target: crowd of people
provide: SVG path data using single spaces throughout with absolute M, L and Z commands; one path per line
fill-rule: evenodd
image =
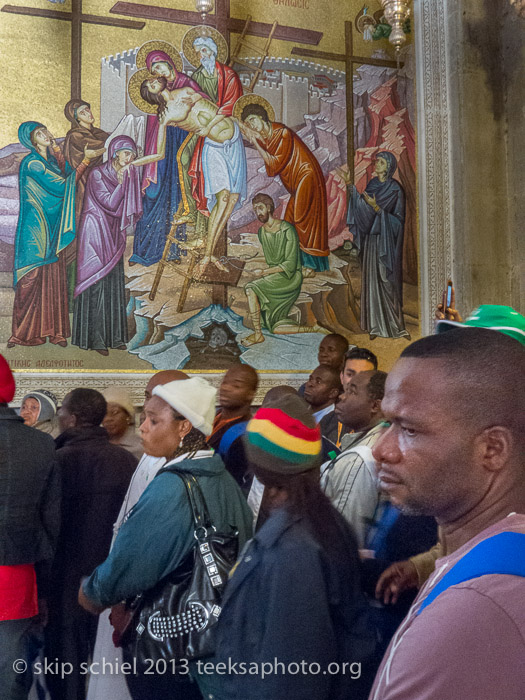
M 75 388 L 60 402 L 44 388 L 23 397 L 19 414 L 11 407 L 16 382 L 6 359 L 0 358 L 0 699 L 25 700 L 30 696 L 58 700 L 283 700 L 481 700 L 523 700 L 525 685 L 525 489 L 523 388 L 525 376 L 525 317 L 508 307 L 481 306 L 463 323 L 454 310 L 444 309 L 436 333 L 408 345 L 387 375 L 373 353 L 333 333 L 322 338 L 316 367 L 300 389 L 285 385 L 271 387 L 259 407 L 254 405 L 258 384 L 257 370 L 245 364 L 234 365 L 224 374 L 218 393 L 205 378 L 174 370 L 157 371 L 148 382 L 140 418 L 127 392 L 116 385 L 103 391 Z M 203 497 L 210 530 L 237 543 L 237 559 L 226 582 L 220 579 L 220 606 L 216 606 L 211 650 L 143 668 L 129 642 L 130 615 L 143 595 L 197 567 L 199 534 L 194 521 L 196 492 Z M 131 636 L 144 633 L 134 622 Z

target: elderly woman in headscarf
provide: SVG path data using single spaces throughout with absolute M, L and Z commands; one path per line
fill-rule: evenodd
M 370 339 L 377 337 L 410 337 L 405 327 L 402 308 L 403 301 L 402 294 L 402 267 L 405 213 L 405 193 L 400 183 L 393 178 L 397 168 L 397 159 L 390 151 L 382 151 L 376 154 L 375 175 L 369 182 L 361 196 L 353 184 L 350 188 L 347 222 L 361 261 L 362 273 L 361 314 L 361 327 L 370 334 Z
M 20 411 L 20 415 L 24 420 L 24 424 L 51 435 L 55 439 L 59 434 L 59 429 L 58 424 L 55 419 L 57 414 L 58 404 L 56 396 L 47 390 L 38 390 L 27 394 L 23 397 Z
M 72 343 L 84 349 L 92 349 L 105 356 L 109 354 L 108 348 L 125 349 L 129 339 L 127 323 L 123 256 L 126 248 L 127 230 L 141 216 L 142 208 L 138 170 L 125 168 L 137 155 L 136 143 L 129 136 L 117 136 L 110 142 L 107 162 L 93 169 L 88 178 L 84 203 L 77 239 L 77 268 Z
M 98 153 L 87 148 L 76 172 L 67 164 L 53 137 L 43 124 L 31 121 L 21 124 L 18 133 L 20 143 L 30 151 L 21 162 L 19 176 L 20 208 L 15 240 L 14 275 L 15 295 L 12 322 L 12 334 L 6 346 L 22 345 L 31 346 L 44 344 L 48 338 L 52 343 L 65 347 L 70 333 L 65 252 L 75 239 L 75 186 L 90 162 Z
M 126 389 L 116 386 L 112 386 L 105 389 L 102 393 L 107 403 L 107 409 L 102 425 L 106 430 L 109 437 L 110 443 L 120 446 L 130 452 L 140 460 L 143 454 L 143 450 L 141 441 L 135 430 L 135 410 L 129 393 Z
M 140 428 L 144 449 L 147 454 L 167 459 L 167 463 L 151 482 L 119 530 L 113 546 L 106 560 L 83 582 L 79 594 L 79 602 L 86 609 L 96 613 L 150 589 L 167 576 L 177 571 L 196 546 L 192 511 L 184 483 L 169 468 L 175 468 L 195 477 L 201 490 L 214 527 L 220 532 L 237 530 L 240 549 L 251 535 L 251 513 L 240 489 L 233 478 L 226 470 L 221 458 L 209 448 L 205 438 L 211 433 L 215 410 L 216 390 L 200 376 L 156 386 L 145 408 L 146 417 Z M 154 667 L 152 673 L 125 676 L 134 700 L 197 700 L 201 695 L 184 670 L 180 674 L 164 673 Z M 129 648 L 124 648 L 124 659 L 133 666 Z M 203 678 L 196 677 L 200 685 Z
M 144 214 L 135 231 L 133 253 L 130 259 L 130 264 L 140 263 L 146 267 L 158 263 L 162 256 L 167 236 L 182 198 L 177 156 L 180 147 L 188 135 L 186 131 L 172 125 L 167 127 L 166 138 L 165 157 L 161 161 L 149 163 L 144 169 L 142 179 L 142 190 L 144 197 Z M 146 58 L 146 66 L 152 74 L 166 79 L 168 91 L 189 86 L 204 97 L 207 97 L 196 82 L 183 73 L 178 71 L 171 57 L 163 51 L 156 50 L 149 53 Z M 159 119 L 157 114 L 147 116 L 144 156 L 156 153 L 159 127 Z M 173 246 L 170 255 L 170 259 L 179 258 L 178 246 Z M 183 237 L 182 227 L 178 227 L 179 235 Z

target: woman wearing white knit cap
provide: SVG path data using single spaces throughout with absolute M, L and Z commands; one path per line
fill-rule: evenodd
M 120 529 L 109 556 L 82 585 L 78 601 L 88 610 L 99 613 L 104 609 L 148 590 L 178 568 L 195 546 L 193 516 L 184 484 L 179 477 L 165 469 L 176 464 L 177 469 L 195 476 L 201 489 L 214 526 L 220 531 L 227 531 L 231 526 L 239 531 L 239 549 L 251 535 L 251 514 L 241 490 L 225 468 L 221 458 L 206 444 L 206 438 L 211 432 L 215 409 L 216 390 L 202 377 L 194 377 L 155 387 L 145 409 L 145 419 L 140 428 L 144 451 L 153 456 L 166 458 L 167 464 L 152 481 Z M 186 674 L 126 675 L 133 700 L 197 700 L 201 695 L 195 683 Z M 204 685 L 208 679 L 196 676 L 197 683 Z
M 140 461 L 143 454 L 142 444 L 140 439 L 135 430 L 135 411 L 130 394 L 125 388 L 114 386 L 110 386 L 102 392 L 107 403 L 107 410 L 102 425 L 106 430 L 109 436 L 110 443 L 118 445 L 129 451 Z

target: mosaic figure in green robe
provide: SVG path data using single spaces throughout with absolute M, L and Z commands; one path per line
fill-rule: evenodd
M 261 326 L 276 334 L 288 334 L 312 332 L 329 332 L 318 326 L 303 326 L 288 317 L 300 293 L 303 280 L 299 241 L 295 227 L 288 222 L 273 217 L 275 206 L 271 196 L 260 192 L 251 202 L 258 219 L 263 224 L 257 233 L 268 269 L 254 270 L 254 280 L 247 283 L 245 287 L 248 303 L 250 319 L 255 331 L 240 342 L 246 347 L 265 341 Z

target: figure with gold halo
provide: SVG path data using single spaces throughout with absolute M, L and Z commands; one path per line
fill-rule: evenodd
M 138 263 L 145 266 L 150 266 L 158 262 L 162 256 L 167 236 L 182 199 L 182 188 L 177 158 L 178 152 L 188 135 L 179 125 L 170 125 L 165 131 L 165 158 L 160 161 L 154 160 L 148 163 L 143 170 L 141 187 L 143 195 L 143 215 L 137 226 L 134 236 L 133 254 L 130 259 L 130 265 Z M 143 45 L 137 54 L 136 62 L 139 68 L 146 68 L 151 74 L 165 78 L 169 90 L 189 87 L 200 92 L 199 86 L 189 77 L 182 72 L 182 59 L 174 47 L 167 42 L 159 41 L 150 41 Z M 153 110 L 147 118 L 144 152 L 147 156 L 157 152 L 159 125 L 159 118 Z M 170 252 L 170 259 L 179 259 L 181 251 L 175 244 Z M 179 226 L 178 236 L 184 239 L 184 228 Z
M 299 238 L 303 271 L 303 276 L 308 277 L 314 275 L 318 271 L 329 270 L 328 224 L 326 182 L 320 165 L 314 155 L 298 135 L 290 128 L 274 120 L 273 110 L 268 102 L 259 96 L 247 94 L 236 103 L 234 114 L 239 120 L 242 133 L 258 151 L 264 162 L 268 177 L 279 176 L 290 197 L 283 218 L 294 226 Z
M 232 116 L 234 106 L 236 102 L 243 94 L 243 88 L 239 77 L 235 71 L 226 64 L 228 53 L 228 45 L 223 36 L 215 28 L 204 26 L 193 27 L 185 34 L 182 44 L 185 57 L 196 69 L 192 74 L 192 78 L 219 108 L 219 115 Z M 208 214 L 204 183 L 204 176 L 202 168 L 202 153 L 204 146 L 204 140 L 201 136 L 193 144 L 191 161 L 189 165 L 188 172 L 191 183 L 191 193 L 198 211 Z
M 166 130 L 171 125 L 175 125 L 190 133 L 197 134 L 205 139 L 202 154 L 202 169 L 204 177 L 207 206 L 210 213 L 208 230 L 203 257 L 195 269 L 196 277 L 201 276 L 210 262 L 223 272 L 228 269 L 213 253 L 220 234 L 232 213 L 245 200 L 247 175 L 246 158 L 240 129 L 234 120 L 219 113 L 219 108 L 210 100 L 190 87 L 170 90 L 165 76 L 152 76 L 146 71 L 139 71 L 130 79 L 130 95 L 140 109 L 151 112 L 153 108 L 158 114 L 159 126 L 156 152 L 134 161 L 129 167 L 144 165 L 163 160 L 166 152 Z

